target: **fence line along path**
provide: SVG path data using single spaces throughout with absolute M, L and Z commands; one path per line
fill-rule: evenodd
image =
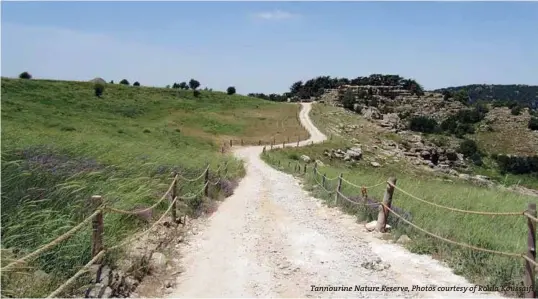
M 17 266 L 30 261 L 75 235 L 82 229 L 91 222 L 92 224 L 92 235 L 91 239 L 92 253 L 92 258 L 76 273 L 62 284 L 46 298 L 51 298 L 56 297 L 60 294 L 79 277 L 88 271 L 92 265 L 102 260 L 106 253 L 125 246 L 152 232 L 155 227 L 165 219 L 170 213 L 173 222 L 178 222 L 177 213 L 177 207 L 178 203 L 182 208 L 188 207 L 185 203 L 180 201 L 193 199 L 202 195 L 209 196 L 209 186 L 216 186 L 221 180 L 220 175 L 216 182 L 209 181 L 210 166 L 209 165 L 202 171 L 200 175 L 194 178 L 187 178 L 178 173 L 173 173 L 173 178 L 169 187 L 162 197 L 151 206 L 145 209 L 132 211 L 110 207 L 103 203 L 103 197 L 99 195 L 92 196 L 91 201 L 95 209 L 93 213 L 68 231 L 30 253 L 11 262 L 0 269 L 4 273 L 11 271 Z M 149 228 L 130 237 L 116 245 L 109 248 L 104 248 L 103 234 L 106 224 L 103 220 L 103 216 L 105 212 L 117 213 L 129 215 L 134 215 L 154 209 L 170 195 L 172 199 L 168 206 L 167 210 Z M 179 181 L 194 182 L 204 179 L 200 189 L 193 193 L 182 195 L 177 195 Z M 221 164 L 215 171 L 218 175 L 223 166 Z M 227 168 L 227 163 L 224 166 L 226 176 Z

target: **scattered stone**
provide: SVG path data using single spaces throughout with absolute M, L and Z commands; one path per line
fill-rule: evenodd
M 380 167 L 381 166 L 380 163 L 374 161 L 370 163 L 373 167 Z
M 315 161 L 315 162 L 318 166 L 323 167 L 324 165 L 324 163 L 322 161 L 318 160 Z
M 406 244 L 410 242 L 411 240 L 407 235 L 403 235 L 399 237 L 396 243 L 401 244 Z

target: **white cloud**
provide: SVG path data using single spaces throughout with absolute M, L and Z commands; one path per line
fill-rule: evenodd
M 264 12 L 256 13 L 254 16 L 259 19 L 270 20 L 282 20 L 296 18 L 300 16 L 297 14 L 279 10 L 275 10 L 273 11 Z

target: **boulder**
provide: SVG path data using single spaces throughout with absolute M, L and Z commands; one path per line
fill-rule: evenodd
M 380 167 L 381 166 L 380 163 L 374 161 L 370 163 L 373 167 Z
M 318 166 L 323 167 L 324 165 L 324 163 L 322 161 L 318 160 L 315 161 L 315 162 Z
M 151 257 L 150 261 L 149 262 L 149 266 L 153 269 L 161 269 L 165 267 L 167 262 L 167 259 L 165 255 L 161 253 L 157 252 L 154 252 Z
M 404 245 L 405 244 L 409 243 L 412 240 L 406 235 L 401 235 L 396 242 L 396 243 Z
M 301 155 L 301 158 L 304 162 L 309 163 L 311 160 L 309 156 L 305 155 Z
M 362 149 L 359 147 L 354 147 L 352 148 L 347 150 L 346 153 L 346 157 L 348 157 L 354 160 L 358 160 L 362 158 Z
M 378 109 L 374 107 L 370 107 L 363 109 L 362 114 L 366 119 L 368 119 L 377 120 L 382 118 L 382 116 Z

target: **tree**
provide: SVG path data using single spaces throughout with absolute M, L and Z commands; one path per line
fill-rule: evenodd
M 140 86 L 140 83 L 137 81 L 133 83 L 133 86 Z
M 197 90 L 193 89 L 193 94 L 195 97 L 199 97 L 201 93 L 199 90 Z
M 409 129 L 413 131 L 420 132 L 428 133 L 432 133 L 436 131 L 438 127 L 438 124 L 436 120 L 425 116 L 417 116 L 410 119 Z
M 181 89 L 187 89 L 187 84 L 186 82 L 182 82 L 180 83 L 179 83 L 178 87 Z
M 298 94 L 302 87 L 303 87 L 303 83 L 302 81 L 298 81 L 294 83 L 293 83 L 291 87 L 290 88 L 290 92 L 293 94 Z
M 25 71 L 26 72 L 21 73 L 19 76 L 20 79 L 32 79 L 32 78 L 31 74 Z
M 92 82 L 94 86 L 94 90 L 95 94 L 97 97 L 101 97 L 105 89 L 106 82 L 104 79 L 100 78 L 94 78 L 94 79 L 90 81 Z
M 112 80 L 108 83 L 110 84 L 114 84 L 114 81 Z
M 169 89 L 170 87 L 170 85 L 166 85 L 165 89 L 166 88 Z M 175 84 L 175 83 L 174 82 L 174 84 Z
M 443 99 L 446 101 L 447 101 L 453 96 L 452 92 L 451 92 L 447 90 L 443 90 L 442 95 L 443 95 Z
M 227 93 L 228 95 L 232 95 L 236 93 L 236 91 L 235 87 L 231 86 L 227 88 Z
M 129 85 L 130 84 L 128 80 L 124 79 L 123 78 L 120 82 L 120 84 L 125 85 Z
M 191 89 L 195 90 L 200 86 L 200 82 L 194 79 L 191 79 L 188 84 Z
M 352 91 L 348 89 L 343 95 L 341 100 L 342 104 L 345 109 L 353 110 L 355 102 L 355 96 Z
M 511 109 L 511 114 L 514 115 L 519 115 L 521 114 L 521 110 L 522 110 L 521 106 L 517 105 L 512 108 Z

